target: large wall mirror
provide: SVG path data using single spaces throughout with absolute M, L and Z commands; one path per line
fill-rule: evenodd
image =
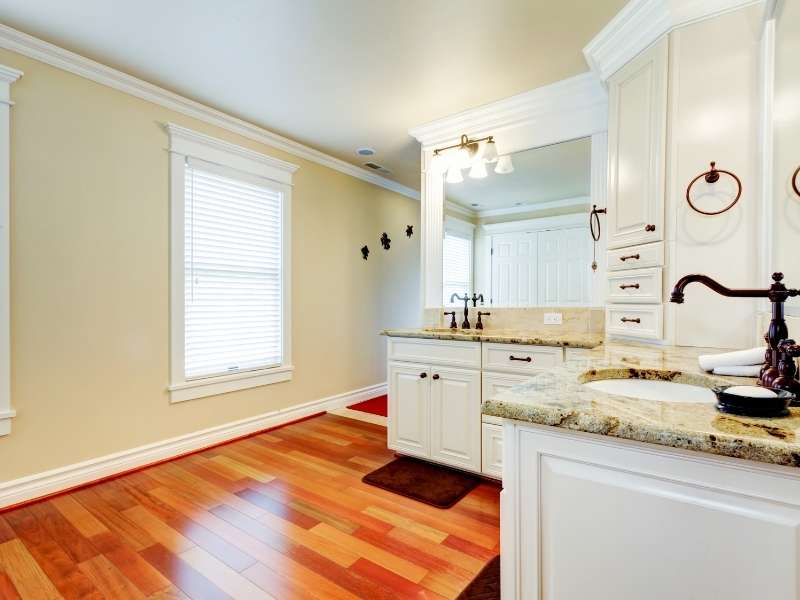
M 497 307 L 568 306 L 588 306 L 592 304 L 592 282 L 593 242 L 589 230 L 589 212 L 591 208 L 591 137 L 586 137 L 545 146 L 528 149 L 501 156 L 498 162 L 487 165 L 485 177 L 472 178 L 467 171 L 445 179 L 442 257 L 442 305 L 449 306 L 460 304 L 453 295 L 482 294 L 487 304 Z
M 798 241 L 800 241 L 800 72 L 797 67 L 800 54 L 800 2 L 794 0 L 784 1 L 777 4 L 774 26 L 774 84 L 772 108 L 772 231 L 766 235 L 771 257 L 770 270 L 783 271 L 788 287 L 800 287 L 800 262 L 797 258 Z M 791 300 L 786 307 L 787 313 L 800 316 L 800 303 Z

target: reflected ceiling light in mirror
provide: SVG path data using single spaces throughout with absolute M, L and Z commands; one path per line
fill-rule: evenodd
M 513 172 L 514 168 L 512 160 L 510 155 L 503 155 L 498 158 L 497 164 L 494 171 L 499 174 L 508 174 Z
M 461 183 L 464 179 L 462 174 L 461 169 L 458 165 L 454 164 L 448 169 L 446 179 L 447 183 Z
M 486 164 L 483 159 L 479 159 L 474 161 L 469 172 L 469 177 L 475 179 L 481 179 L 487 177 Z

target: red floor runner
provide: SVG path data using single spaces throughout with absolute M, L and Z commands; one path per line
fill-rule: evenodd
M 350 409 L 373 414 L 385 417 L 388 415 L 388 398 L 386 394 L 378 397 L 355 404 L 348 407 Z

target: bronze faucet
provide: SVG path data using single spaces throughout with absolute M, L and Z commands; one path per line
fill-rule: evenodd
M 469 311 L 468 308 L 468 304 L 471 300 L 473 303 L 473 307 L 476 307 L 479 299 L 482 306 L 484 303 L 484 298 L 482 294 L 473 294 L 472 298 L 470 298 L 468 292 L 464 292 L 463 298 L 456 293 L 451 294 L 450 303 L 452 304 L 457 299 L 464 302 L 464 320 L 461 326 L 464 329 L 470 329 L 470 324 L 468 318 Z
M 793 357 L 800 356 L 800 347 L 792 340 L 788 339 L 788 330 L 784 317 L 784 303 L 788 298 L 800 295 L 800 290 L 786 288 L 782 282 L 783 273 L 773 273 L 772 278 L 774 282 L 768 289 L 732 289 L 724 286 L 707 276 L 696 274 L 684 276 L 676 284 L 671 294 L 670 301 L 679 304 L 684 302 L 684 289 L 689 283 L 696 282 L 702 283 L 719 294 L 728 297 L 768 298 L 772 304 L 772 316 L 768 330 L 764 337 L 767 344 L 764 363 L 757 383 L 763 387 L 782 389 L 796 394 L 800 393 L 800 383 L 795 377 L 797 370 Z

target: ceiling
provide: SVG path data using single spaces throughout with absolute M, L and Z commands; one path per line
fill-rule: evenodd
M 138 0 L 134 2 L 99 0 L 0 0 L 0 22 L 360 166 L 370 160 L 390 169 L 389 178 L 419 190 L 419 146 L 407 133 L 409 128 L 544 85 L 589 70 L 580 50 L 622 7 L 627 0 L 435 0 L 239 0 L 230 3 L 217 0 Z M 355 154 L 356 147 L 373 146 L 378 154 L 367 160 Z
M 455 184 L 446 184 L 445 195 L 447 200 L 452 201 L 472 211 L 481 212 L 489 210 L 535 205 L 547 202 L 590 196 L 590 175 L 591 137 L 527 150 L 511 154 L 515 172 L 508 174 L 497 174 L 490 169 L 487 177 L 482 179 L 470 179 L 464 170 L 464 182 Z

